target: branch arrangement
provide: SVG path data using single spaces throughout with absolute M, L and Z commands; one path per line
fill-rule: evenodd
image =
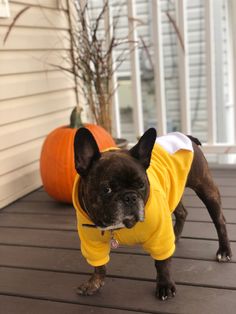
M 104 4 L 96 19 L 93 22 L 89 17 L 88 0 L 82 5 L 80 0 L 75 0 L 74 2 L 76 15 L 73 21 L 74 28 L 71 31 L 71 35 L 73 54 L 73 69 L 70 69 L 61 67 L 63 70 L 72 72 L 78 79 L 78 83 L 86 101 L 87 105 L 94 120 L 98 124 L 102 126 L 109 132 L 111 131 L 112 100 L 116 87 L 112 85 L 112 79 L 114 72 L 124 61 L 128 52 L 126 48 L 122 49 L 120 53 L 114 59 L 114 49 L 119 46 L 129 43 L 127 37 L 123 38 L 116 38 L 115 33 L 117 21 L 109 25 L 109 29 L 105 29 L 104 22 L 105 15 L 108 9 L 108 0 L 104 2 Z M 108 33 L 113 34 L 109 39 Z

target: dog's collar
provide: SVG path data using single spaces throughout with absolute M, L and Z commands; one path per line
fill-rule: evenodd
M 117 249 L 119 247 L 119 243 L 117 239 L 115 239 L 114 235 L 114 231 L 119 229 L 112 229 L 108 230 L 110 231 L 110 245 L 112 249 Z M 96 228 L 101 230 L 101 232 L 102 236 L 103 236 L 106 230 L 103 230 L 96 226 L 97 225 L 89 224 L 84 224 L 81 226 L 91 228 Z
M 94 224 L 82 224 L 83 227 L 94 228 L 96 228 L 103 232 L 108 231 L 112 231 L 110 232 L 117 230 L 119 230 L 126 227 L 124 225 L 123 223 L 118 224 L 120 225 L 111 226 L 103 228 L 98 226 Z

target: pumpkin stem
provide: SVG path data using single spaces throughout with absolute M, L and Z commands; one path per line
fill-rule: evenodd
M 82 109 L 80 108 L 75 107 L 72 111 L 71 115 L 70 116 L 70 126 L 68 127 L 73 128 L 79 128 L 83 126 L 83 124 L 81 118 L 81 113 Z

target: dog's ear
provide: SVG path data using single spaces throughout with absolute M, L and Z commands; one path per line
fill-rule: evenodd
M 77 130 L 77 131 L 74 138 L 74 154 L 75 168 L 79 175 L 84 176 L 88 173 L 88 171 L 92 164 L 92 162 L 99 159 L 101 155 L 97 144 L 92 134 L 88 129 L 84 128 L 81 128 Z
M 152 151 L 156 138 L 157 134 L 155 129 L 153 128 L 151 128 L 146 131 L 135 146 L 129 151 L 132 157 L 133 157 L 139 160 L 139 161 L 143 166 L 146 170 L 149 167 Z

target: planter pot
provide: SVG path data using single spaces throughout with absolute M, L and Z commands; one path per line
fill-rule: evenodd
M 127 149 L 128 147 L 128 140 L 121 138 L 115 138 L 114 141 L 115 139 L 115 143 L 118 148 L 123 149 Z

